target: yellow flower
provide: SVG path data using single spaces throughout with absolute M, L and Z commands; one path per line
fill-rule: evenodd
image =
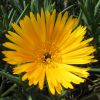
M 45 11 L 47 12 L 45 14 L 42 8 L 41 13 L 40 15 L 38 12 L 36 18 L 32 12 L 30 13 L 30 17 L 26 16 L 21 20 L 19 21 L 19 25 L 15 23 L 12 24 L 13 28 L 14 28 L 15 32 L 8 31 L 8 35 L 7 33 L 6 36 L 10 41 L 3 44 L 6 47 L 10 49 L 2 52 L 6 56 L 3 60 L 10 64 L 14 65 L 18 64 L 17 65 L 13 70 L 14 75 L 15 74 L 19 74 L 23 73 L 22 79 L 23 81 L 28 80 L 30 86 L 32 85 L 36 85 L 38 84 L 40 89 L 43 89 L 44 83 L 46 81 L 47 81 L 50 91 L 53 95 L 56 92 L 60 94 L 62 90 L 62 87 L 67 88 L 73 89 L 72 83 L 79 84 L 85 81 L 85 79 L 89 76 L 88 72 L 89 68 L 83 68 L 76 66 L 79 64 L 87 64 L 96 61 L 93 55 L 91 55 L 95 50 L 93 46 L 89 46 L 90 41 L 94 38 L 90 38 L 84 41 L 84 37 L 86 33 L 86 27 L 80 26 L 79 25 L 76 29 L 75 27 L 79 21 L 71 16 L 68 19 L 68 14 L 67 12 L 63 13 L 65 14 L 59 13 L 57 19 L 56 16 L 56 10 L 53 11 L 51 15 L 49 11 Z

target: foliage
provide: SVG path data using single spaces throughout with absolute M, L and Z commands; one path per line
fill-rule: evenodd
M 44 8 L 45 12 L 48 9 L 51 13 L 54 8 L 57 9 L 57 12 L 61 12 L 59 11 L 65 12 L 66 10 L 71 14 L 79 19 L 79 24 L 82 24 L 87 26 L 87 30 L 88 30 L 86 38 L 89 37 L 94 37 L 94 39 L 92 45 L 96 46 L 97 52 L 95 53 L 96 59 L 100 60 L 100 0 L 0 0 L 0 81 L 1 79 L 0 88 L 0 100 L 80 100 L 84 98 L 82 97 L 86 96 L 87 99 L 87 96 L 96 93 L 97 99 L 98 97 L 98 93 L 100 94 L 100 66 L 99 62 L 90 65 L 93 67 L 90 71 L 91 75 L 90 76 L 85 83 L 78 86 L 76 84 L 74 90 L 64 90 L 61 95 L 56 95 L 54 96 L 50 94 L 47 87 L 42 91 L 39 90 L 38 87 L 29 87 L 26 83 L 21 81 L 20 76 L 14 76 L 12 73 L 12 68 L 13 66 L 7 64 L 6 62 L 2 61 L 3 56 L 1 53 L 1 51 L 5 49 L 2 45 L 2 43 L 6 41 L 5 34 L 8 30 L 12 30 L 11 23 L 14 22 L 18 23 L 18 22 L 24 15 L 29 14 L 30 11 L 34 12 L 36 14 L 37 11 L 41 12 L 40 11 L 41 8 Z M 96 100 L 99 100 L 100 98 L 99 99 Z

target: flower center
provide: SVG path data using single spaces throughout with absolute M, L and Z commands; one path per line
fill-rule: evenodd
M 45 56 L 45 60 L 49 58 L 51 59 L 51 54 L 47 53 L 45 53 L 44 56 Z
M 47 53 L 44 54 L 43 58 L 43 62 L 48 63 L 50 63 L 52 59 L 51 54 L 47 52 Z

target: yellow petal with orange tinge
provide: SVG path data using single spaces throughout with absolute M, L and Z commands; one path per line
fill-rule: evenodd
M 50 23 L 49 28 L 49 32 L 46 34 L 49 34 L 50 38 L 49 36 L 49 40 L 51 43 L 51 39 L 54 28 L 55 24 L 56 14 L 56 10 L 54 10 L 50 18 L 51 23 L 50 21 L 49 25 Z
M 75 27 L 77 24 L 77 20 L 76 19 L 72 19 L 72 17 L 70 17 L 66 23 L 62 33 L 61 34 L 59 38 L 59 40 L 57 44 L 58 47 L 59 45 L 59 48 L 63 46 L 65 46 L 66 42 L 66 41 L 69 37 L 70 36 L 72 31 Z
M 43 9 L 41 9 L 41 18 L 40 23 L 42 31 L 43 35 L 42 33 L 42 38 L 45 38 L 43 39 L 45 42 L 46 38 L 46 24 L 45 17 Z
M 28 64 L 24 64 L 14 68 L 13 71 L 14 74 L 19 74 L 23 72 L 24 72 L 31 67 L 31 68 L 35 66 L 32 66 L 35 64 L 33 63 L 26 63 Z
M 51 38 L 51 42 L 53 42 L 54 41 L 56 36 L 59 29 L 60 22 L 61 22 L 62 15 L 63 14 L 59 13 L 55 24 Z
M 25 50 L 17 45 L 13 43 L 9 42 L 5 42 L 4 44 L 3 42 L 3 46 L 12 50 L 20 51 L 24 52 Z
M 28 75 L 27 79 L 29 80 L 29 84 L 31 87 L 32 84 L 37 85 L 37 84 L 39 81 L 39 79 L 43 70 L 44 69 L 38 66 L 35 66 L 31 68 L 29 69 L 31 70 L 27 69 L 29 70 L 25 72 L 27 72 L 27 77 Z
M 56 33 L 55 32 L 56 36 L 54 39 L 54 43 L 58 44 L 56 43 L 58 43 L 57 39 L 58 41 L 64 29 L 65 24 L 68 16 L 68 13 L 66 11 L 65 13 L 60 20 L 60 27 L 59 27 L 59 23 L 57 23 L 59 28 L 58 27 Z M 58 32 L 59 30 L 59 34 Z M 54 34 L 54 33 L 53 32 L 53 34 Z
M 66 37 L 65 35 L 64 39 L 65 37 L 65 41 L 63 38 L 63 40 L 60 44 L 62 45 L 59 45 L 60 49 L 63 50 L 64 48 L 64 51 L 66 47 L 70 45 L 71 45 L 76 42 L 77 43 L 81 42 L 84 38 L 84 36 L 86 33 L 86 28 L 81 26 L 77 27 L 79 28 L 75 28 L 77 29 L 71 33 L 70 34 L 68 38 L 68 36 Z M 74 21 L 73 20 L 73 22 L 74 22 Z
M 41 43 L 42 42 L 40 34 L 41 32 L 39 27 L 38 26 L 37 28 L 38 24 L 35 18 L 35 17 L 31 11 L 30 14 L 30 18 L 32 25 L 32 29 L 34 33 L 34 37 L 35 35 L 39 43 L 40 42 Z
M 49 31 L 50 19 L 51 15 L 50 17 L 50 12 L 48 10 L 44 13 L 46 13 L 45 18 L 46 16 L 46 32 L 49 34 L 46 34 L 46 40 L 49 41 L 50 36 Z
M 25 62 L 21 59 L 16 59 L 16 60 L 12 58 L 13 59 L 9 58 L 3 58 L 3 60 L 10 64 L 14 65 L 19 64 L 23 62 Z
M 22 30 L 16 23 L 12 23 L 12 26 L 13 28 L 16 32 L 18 34 L 23 38 L 23 34 Z
M 33 79 L 37 79 L 38 76 L 41 75 L 43 69 L 40 65 L 40 68 L 39 66 L 35 66 L 36 70 L 35 68 L 33 71 L 33 73 L 31 73 L 29 79 L 28 77 L 29 80 Z M 37 67 L 38 68 L 36 68 L 36 67 Z
M 63 89 L 64 88 L 68 89 L 66 88 L 74 89 L 73 83 L 75 84 L 79 84 L 85 82 L 86 78 L 90 75 L 88 71 L 90 70 L 90 67 L 86 68 L 81 67 L 77 67 L 82 64 L 86 64 L 98 61 L 95 58 L 93 53 L 96 51 L 94 47 L 89 45 L 91 44 L 90 43 L 93 39 L 94 38 L 90 38 L 85 40 L 86 30 L 86 26 L 80 26 L 82 25 L 77 26 L 78 22 L 78 18 L 73 18 L 73 16 L 68 17 L 68 12 L 63 13 L 61 12 L 57 14 L 56 15 L 56 10 L 53 10 L 52 14 L 49 10 L 45 11 L 45 13 L 43 9 L 41 9 L 41 13 L 37 12 L 37 15 L 35 15 L 31 12 L 30 11 L 30 16 L 26 16 L 17 23 L 13 23 L 12 26 L 15 32 L 10 31 L 9 30 L 7 35 L 6 33 L 6 37 L 10 40 L 8 42 L 3 43 L 3 46 L 7 48 L 7 50 L 1 52 L 6 56 L 2 59 L 10 64 L 15 65 L 13 69 L 13 74 L 22 74 L 22 81 L 28 80 L 29 84 L 29 86 L 34 85 L 38 85 L 38 87 L 42 90 L 47 83 L 49 90 L 53 95 L 57 92 L 60 95 Z
M 73 44 L 69 45 L 66 47 L 64 48 L 66 49 L 62 48 L 63 49 L 65 50 L 62 50 L 62 54 L 65 53 L 75 51 L 75 50 L 83 48 L 89 45 L 89 41 L 90 43 L 93 39 L 94 38 L 89 38 L 91 39 L 88 39 L 79 43 L 74 42 Z M 94 52 L 94 51 L 93 50 L 93 52 Z M 91 55 L 91 52 L 90 53 Z
M 66 57 L 67 56 L 73 56 L 71 55 L 75 56 L 80 55 L 85 55 L 83 54 L 89 55 L 89 54 L 94 52 L 95 50 L 93 46 L 88 46 L 90 47 L 85 47 L 78 49 L 75 50 L 70 52 L 69 50 L 64 51 L 60 52 Z
M 10 34 L 6 34 L 6 37 L 12 42 L 18 45 L 18 46 L 27 50 L 32 50 L 32 48 L 28 46 L 29 44 L 28 43 L 24 43 L 25 40 L 20 37 L 20 36 L 13 32 L 9 31 L 7 32 Z M 27 48 L 26 49 L 26 47 L 27 47 Z

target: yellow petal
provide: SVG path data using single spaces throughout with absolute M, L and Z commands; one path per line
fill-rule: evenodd
M 26 70 L 31 68 L 34 67 L 34 63 L 26 63 L 28 64 L 24 64 L 14 68 L 13 71 L 14 74 L 19 74 L 26 71 Z
M 42 91 L 44 85 L 45 75 L 45 69 L 43 69 L 41 74 L 39 78 L 39 87 Z
M 26 75 L 25 73 L 22 77 L 22 81 L 25 81 L 28 77 L 27 73 Z
M 48 24 L 50 24 L 49 27 L 49 32 L 48 33 L 50 37 L 50 40 L 48 41 L 51 41 L 51 38 L 53 31 L 55 23 L 56 15 L 56 10 L 54 10 L 50 18 L 51 23 Z
M 54 41 L 56 36 L 58 32 L 59 26 L 61 21 L 62 15 L 60 12 L 59 14 L 56 21 L 52 35 L 51 39 L 52 43 Z

